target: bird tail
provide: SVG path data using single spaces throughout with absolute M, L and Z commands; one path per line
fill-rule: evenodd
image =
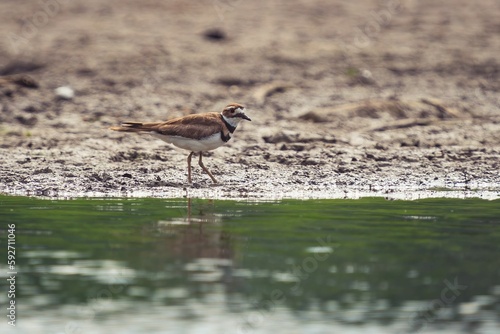
M 114 131 L 127 132 L 150 132 L 155 130 L 154 125 L 156 125 L 156 123 L 152 123 L 132 122 L 126 122 L 121 124 L 121 126 L 117 126 L 111 127 L 109 129 Z

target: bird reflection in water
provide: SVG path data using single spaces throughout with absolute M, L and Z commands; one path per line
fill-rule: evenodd
M 230 282 L 233 263 L 233 251 L 231 235 L 222 228 L 222 216 L 216 213 L 213 201 L 204 202 L 200 204 L 196 203 L 193 208 L 192 198 L 186 198 L 186 206 L 182 210 L 182 217 L 158 221 L 154 226 L 154 231 L 162 237 L 157 250 L 161 254 L 168 253 L 184 263 L 184 269 L 187 273 L 189 280 L 203 282 Z

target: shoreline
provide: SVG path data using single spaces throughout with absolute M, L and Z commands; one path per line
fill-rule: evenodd
M 390 188 L 376 191 L 351 188 L 339 188 L 328 191 L 312 191 L 308 190 L 282 191 L 270 193 L 228 191 L 212 188 L 201 188 L 181 189 L 171 188 L 160 191 L 142 190 L 134 191 L 84 192 L 62 191 L 30 191 L 2 189 L 0 195 L 9 196 L 19 196 L 49 199 L 95 199 L 99 198 L 106 199 L 124 199 L 161 198 L 165 199 L 186 198 L 191 198 L 215 200 L 242 201 L 252 201 L 259 202 L 289 200 L 317 200 L 340 199 L 383 198 L 390 200 L 404 200 L 408 201 L 437 198 L 496 200 L 500 199 L 500 187 L 485 189 L 465 189 L 461 188 L 436 190 L 430 189 Z

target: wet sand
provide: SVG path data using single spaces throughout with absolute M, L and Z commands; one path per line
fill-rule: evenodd
M 61 197 L 100 196 L 133 196 L 235 198 L 329 198 L 369 196 L 410 199 L 441 196 L 498 198 L 500 193 L 500 62 L 500 26 L 497 21 L 500 6 L 497 1 L 487 0 L 478 5 L 462 0 L 437 3 L 430 1 L 360 1 L 350 4 L 327 1 L 280 1 L 276 2 L 210 1 L 194 4 L 178 1 L 149 1 L 69 2 L 31 1 L 21 6 L 7 0 L 0 4 L 0 29 L 4 32 L 0 45 L 0 189 L 1 193 Z M 157 121 L 199 112 L 218 111 L 231 101 L 245 104 L 252 121 L 241 125 L 228 145 L 205 154 L 204 163 L 221 183 L 215 186 L 196 164 L 193 168 L 193 186 L 186 185 L 186 151 L 180 151 L 148 135 L 121 134 L 106 129 L 123 121 Z M 70 86 L 75 96 L 57 95 L 57 87 Z

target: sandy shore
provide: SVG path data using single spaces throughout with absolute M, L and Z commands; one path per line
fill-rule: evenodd
M 352 4 L 327 1 L 280 1 L 276 2 L 208 1 L 192 5 L 182 1 L 108 1 L 53 2 L 50 8 L 35 0 L 15 7 L 13 0 L 0 3 L 0 28 L 4 33 L 0 45 L 0 193 L 63 197 L 86 196 L 134 196 L 236 198 L 327 198 L 383 196 L 409 199 L 440 196 L 498 198 L 500 193 L 500 62 L 500 27 L 498 23 L 499 3 L 493 0 L 482 1 L 480 6 L 464 0 L 439 2 L 429 1 L 358 1 Z M 252 121 L 240 126 L 227 146 L 205 154 L 204 162 L 222 183 L 214 187 L 198 166 L 193 167 L 193 186 L 186 186 L 186 151 L 179 151 L 153 137 L 115 133 L 106 128 L 126 120 L 155 121 L 194 113 L 219 110 L 232 101 L 246 105 Z M 75 96 L 57 95 L 57 87 L 70 86 Z

